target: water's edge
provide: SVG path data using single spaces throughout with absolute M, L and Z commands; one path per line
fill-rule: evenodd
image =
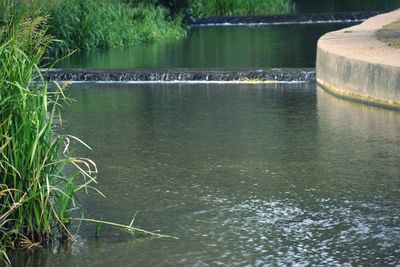
M 283 15 L 267 16 L 239 16 L 211 17 L 196 19 L 189 22 L 189 26 L 216 26 L 227 25 L 225 26 L 234 25 L 264 25 L 287 24 L 303 24 L 326 23 L 355 22 L 363 21 L 373 16 L 380 14 L 381 12 L 370 11 L 366 12 L 350 12 L 330 13 L 308 14 Z
M 316 74 L 314 69 L 270 69 L 242 71 L 226 70 L 221 71 L 217 70 L 160 70 L 156 71 L 146 70 L 125 71 L 109 70 L 82 70 L 51 69 L 47 70 L 43 70 L 45 81 L 61 81 L 84 82 L 170 82 L 175 81 L 186 82 L 226 82 L 231 81 L 254 82 L 311 82 L 315 81 Z
M 398 110 L 400 110 L 400 63 L 400 56 L 397 51 L 386 46 L 377 41 L 376 36 L 376 32 L 384 26 L 394 22 L 400 19 L 400 9 L 374 17 L 359 25 L 333 32 L 330 32 L 321 37 L 318 41 L 316 67 L 318 75 L 317 80 L 318 84 L 326 90 L 345 99 L 372 105 Z M 373 53 L 373 58 L 369 55 Z

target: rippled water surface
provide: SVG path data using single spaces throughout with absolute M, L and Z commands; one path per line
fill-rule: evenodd
M 164 42 L 148 45 L 102 50 L 95 50 L 87 54 L 82 53 L 74 55 L 60 63 L 58 67 L 67 68 L 112 69 L 157 69 L 180 68 L 209 69 L 255 69 L 259 68 L 286 67 L 295 68 L 315 66 L 316 45 L 319 37 L 327 32 L 344 28 L 351 24 L 339 23 L 337 24 L 291 25 L 256 26 L 252 27 L 245 26 L 209 27 L 193 27 L 186 38 L 175 41 Z
M 94 239 L 94 227 L 86 225 L 81 227 L 77 242 L 69 249 L 57 249 L 33 252 L 36 256 L 20 255 L 15 259 L 17 266 L 270 266 L 295 264 L 302 265 L 365 265 L 380 266 L 400 264 L 400 113 L 346 102 L 328 95 L 311 84 L 243 85 L 216 85 L 155 84 L 151 85 L 87 85 L 73 86 L 69 93 L 78 101 L 64 110 L 65 131 L 85 139 L 95 150 L 83 153 L 93 158 L 99 166 L 98 188 L 107 195 L 108 199 L 99 199 L 93 192 L 81 198 L 87 216 L 129 224 L 132 214 L 139 209 L 136 225 L 180 237 L 180 240 L 157 240 L 137 238 L 104 226 L 100 240 Z

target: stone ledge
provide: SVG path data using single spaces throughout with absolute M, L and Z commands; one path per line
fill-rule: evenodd
M 331 13 L 309 14 L 280 15 L 262 16 L 225 16 L 201 18 L 189 22 L 189 26 L 199 26 L 222 25 L 263 25 L 286 24 L 302 24 L 325 23 L 350 22 L 356 22 L 363 21 L 371 17 L 379 14 L 381 12 L 340 12 L 338 13 Z
M 289 82 L 311 82 L 315 81 L 315 71 L 312 69 L 275 69 L 253 70 L 201 70 L 159 70 L 155 71 L 147 70 L 124 71 L 112 70 L 81 70 L 77 69 L 71 70 L 63 69 L 61 70 L 42 70 L 45 80 L 50 81 L 63 81 L 86 82 L 155 82 L 188 81 L 193 82 L 197 81 L 201 82 L 208 81 L 254 81 Z
M 319 39 L 317 51 L 317 81 L 324 89 L 329 91 L 335 95 L 340 95 L 344 98 L 379 106 L 400 109 L 400 54 L 399 50 L 389 47 L 384 43 L 377 40 L 375 35 L 378 30 L 384 26 L 400 19 L 400 9 L 371 18 L 359 25 L 326 34 Z

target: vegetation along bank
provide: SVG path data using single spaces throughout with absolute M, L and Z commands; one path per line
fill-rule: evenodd
M 188 2 L 179 9 L 171 1 L 89 0 L 26 1 L 4 0 L 0 2 L 0 195 L 0 264 L 9 263 L 6 252 L 10 249 L 42 247 L 54 240 L 74 240 L 70 228 L 76 208 L 77 196 L 80 190 L 91 188 L 90 184 L 95 182 L 96 166 L 92 160 L 74 155 L 69 145 L 74 142 L 87 146 L 76 137 L 62 134 L 62 122 L 59 110 L 62 104 L 69 101 L 61 87 L 49 88 L 38 68 L 45 62 L 50 63 L 51 59 L 66 55 L 72 51 L 147 43 L 165 39 L 176 39 L 185 36 L 186 30 L 182 23 L 184 13 L 194 9 L 197 15 L 208 14 L 204 8 L 210 9 L 211 14 L 229 14 L 227 7 L 240 10 L 236 1 L 221 1 L 224 12 L 218 11 L 217 6 L 200 6 L 201 1 Z M 92 219 L 83 219 L 89 222 L 109 224 L 130 232 L 148 234 L 159 237 L 168 237 L 132 227 L 133 220 L 129 225 L 102 222 Z M 249 4 L 248 9 L 251 14 L 259 11 Z M 278 9 L 271 8 L 270 12 L 277 13 Z M 280 2 L 265 0 L 265 3 Z M 246 1 L 239 1 L 243 6 Z M 244 8 L 239 12 L 247 12 Z
M 48 18 L 48 28 L 47 32 L 59 41 L 53 43 L 49 48 L 47 55 L 54 57 L 61 57 L 75 50 L 87 50 L 95 48 L 108 48 L 120 46 L 126 46 L 157 42 L 161 40 L 170 40 L 182 38 L 188 32 L 183 20 L 211 16 L 286 14 L 292 12 L 294 5 L 290 0 L 196 0 L 96 0 L 55 0 L 32 1 L 17 1 L 22 5 L 28 6 L 29 16 L 33 19 L 39 16 Z
M 70 152 L 69 145 L 73 140 L 78 141 L 75 137 L 55 134 L 55 127 L 61 123 L 58 110 L 62 102 L 68 101 L 60 87 L 50 91 L 46 84 L 33 83 L 32 79 L 43 80 L 38 65 L 42 60 L 45 52 L 54 40 L 45 33 L 47 27 L 45 18 L 39 17 L 32 19 L 25 18 L 21 9 L 15 11 L 15 5 L 11 0 L 0 4 L 2 15 L 0 37 L 0 180 L 0 260 L 7 261 L 6 250 L 10 248 L 31 248 L 44 245 L 54 239 L 68 239 L 72 238 L 69 228 L 71 221 L 71 212 L 74 206 L 76 193 L 82 189 L 87 188 L 93 180 L 96 167 L 91 160 L 73 156 Z M 66 167 L 70 168 L 67 175 Z
M 72 218 L 78 211 L 77 196 L 81 190 L 92 189 L 91 183 L 95 182 L 96 166 L 92 160 L 74 155 L 70 146 L 73 142 L 88 147 L 79 138 L 61 133 L 62 129 L 62 121 L 59 109 L 62 104 L 70 101 L 64 94 L 64 88 L 55 85 L 51 89 L 44 79 L 39 68 L 49 48 L 53 48 L 55 40 L 48 33 L 48 17 L 44 16 L 40 9 L 32 9 L 13 0 L 0 1 L 0 265 L 9 263 L 7 251 L 11 249 L 28 249 L 44 246 L 55 240 L 70 241 L 74 239 L 70 226 L 74 220 L 110 225 L 132 233 L 138 233 L 160 237 L 168 237 L 132 227 L 133 219 L 129 225 L 124 225 L 84 218 L 79 212 L 77 218 Z

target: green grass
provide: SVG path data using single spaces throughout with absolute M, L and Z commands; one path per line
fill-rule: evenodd
M 42 80 L 38 65 L 41 61 L 46 50 L 53 40 L 46 33 L 45 18 L 41 17 L 25 20 L 15 9 L 11 8 L 8 21 L 2 21 L 3 27 L 0 34 L 0 174 L 0 245 L 4 254 L 5 248 L 28 248 L 47 243 L 56 238 L 71 238 L 68 228 L 70 223 L 70 211 L 74 207 L 75 195 L 79 190 L 87 187 L 94 179 L 93 175 L 96 171 L 96 166 L 91 160 L 72 156 L 69 150 L 69 142 L 80 140 L 71 136 L 57 134 L 54 129 L 60 122 L 60 116 L 58 110 L 62 101 L 66 100 L 61 88 L 57 87 L 53 90 L 49 90 L 48 86 L 45 82 L 37 83 L 32 80 Z M 66 169 L 69 165 L 70 170 L 66 176 Z
M 221 16 L 248 15 L 261 15 L 282 14 L 286 14 L 292 12 L 294 8 L 294 6 L 291 0 L 189 0 L 189 7 L 194 17 Z
M 60 85 L 50 87 L 43 79 L 39 66 L 48 48 L 55 40 L 47 34 L 48 25 L 45 17 L 26 18 L 23 6 L 15 5 L 14 0 L 4 0 L 0 5 L 0 263 L 9 263 L 6 252 L 7 249 L 30 248 L 44 245 L 55 240 L 74 239 L 69 229 L 72 221 L 76 220 L 98 224 L 107 224 L 129 232 L 150 235 L 157 237 L 171 237 L 165 235 L 155 234 L 132 226 L 133 220 L 127 225 L 84 218 L 72 218 L 71 213 L 77 209 L 77 192 L 93 187 L 89 184 L 95 182 L 96 166 L 90 159 L 74 156 L 70 148 L 73 142 L 88 146 L 77 138 L 69 135 L 60 134 L 62 122 L 59 110 L 61 104 L 69 101 Z
M 129 4 L 128 1 L 116 0 L 59 0 L 55 1 L 45 0 L 31 5 L 32 9 L 33 17 L 40 15 L 49 18 L 49 33 L 57 39 L 63 41 L 53 43 L 50 49 L 50 55 L 55 56 L 65 55 L 73 50 L 87 50 L 95 48 L 108 48 L 122 46 L 138 45 L 146 43 L 152 43 L 162 40 L 183 38 L 186 34 L 186 30 L 182 27 L 181 16 L 170 17 L 169 12 L 166 8 L 149 3 L 145 4 Z
M 28 6 L 32 18 L 39 16 L 48 18 L 49 27 L 48 32 L 59 41 L 52 43 L 48 50 L 48 55 L 57 58 L 64 56 L 75 50 L 88 50 L 96 48 L 108 48 L 122 46 L 138 45 L 171 39 L 178 39 L 184 37 L 187 31 L 182 24 L 183 13 L 190 14 L 195 17 L 245 15 L 257 15 L 286 14 L 293 11 L 294 5 L 291 0 L 189 0 L 181 1 L 173 0 L 169 1 L 143 0 L 51 0 L 33 1 L 24 0 L 20 2 Z M 172 14 L 165 6 L 173 10 Z

